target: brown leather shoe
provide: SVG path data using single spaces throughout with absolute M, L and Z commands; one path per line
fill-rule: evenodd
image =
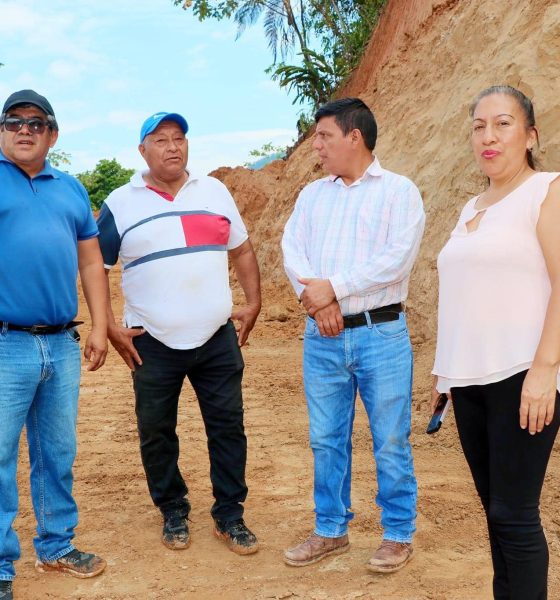
M 377 550 L 367 564 L 367 569 L 374 572 L 389 573 L 397 571 L 404 567 L 412 558 L 413 554 L 413 549 L 411 543 L 404 543 L 388 540 L 383 540 L 380 547 Z
M 349 547 L 348 535 L 332 538 L 323 537 L 313 533 L 306 541 L 293 548 L 286 550 L 284 554 L 284 562 L 289 565 L 294 566 L 306 566 L 317 562 L 330 555 L 340 554 L 346 552 Z

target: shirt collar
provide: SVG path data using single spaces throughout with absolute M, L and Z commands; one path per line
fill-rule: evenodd
M 136 171 L 131 178 L 130 183 L 133 187 L 140 188 L 144 188 L 148 186 L 143 176 L 149 174 L 149 170 L 146 169 L 141 171 Z M 200 177 L 191 171 L 185 169 L 186 173 L 188 174 L 188 178 L 183 187 L 200 178 Z
M 51 165 L 46 159 L 42 170 L 36 175 L 32 179 L 39 177 L 49 177 L 55 179 L 59 179 L 59 175 L 57 171 Z M 24 173 L 23 169 L 22 169 L 12 161 L 7 158 L 0 149 L 0 162 L 5 162 L 14 166 Z
M 362 183 L 366 177 L 381 177 L 384 171 L 377 156 L 373 156 L 374 160 L 370 164 L 362 176 L 353 182 L 349 187 Z M 340 185 L 345 185 L 341 177 L 334 175 L 329 176 L 330 181 L 334 182 Z
M 57 170 L 53 167 L 52 166 L 48 160 L 45 160 L 44 168 L 43 169 L 36 177 L 41 176 L 47 176 L 51 177 L 58 180 L 59 176 Z

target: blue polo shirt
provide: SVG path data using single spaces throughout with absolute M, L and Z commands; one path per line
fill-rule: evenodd
M 77 277 L 78 269 L 77 242 L 95 237 L 98 233 L 86 191 L 78 180 L 67 174 L 55 169 L 47 162 L 41 172 L 32 179 L 0 152 L 0 321 L 21 325 L 45 324 L 50 325 L 64 324 L 72 320 L 77 312 Z

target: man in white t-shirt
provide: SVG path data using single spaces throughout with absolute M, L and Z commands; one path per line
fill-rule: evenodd
M 98 221 L 100 243 L 107 271 L 120 259 L 122 270 L 122 286 L 125 303 L 122 327 L 110 313 L 108 338 L 132 371 L 142 459 L 152 500 L 162 513 L 164 520 L 162 541 L 170 549 L 188 548 L 190 538 L 187 520 L 190 509 L 187 487 L 178 468 L 179 443 L 176 433 L 178 400 L 185 377 L 189 379 L 198 399 L 207 434 L 210 462 L 210 473 L 215 501 L 211 511 L 215 524 L 214 534 L 238 554 L 252 554 L 258 550 L 258 541 L 243 521 L 243 503 L 247 494 L 245 479 L 246 452 L 241 385 L 244 364 L 240 349 L 255 324 L 261 305 L 259 268 L 246 229 L 231 195 L 221 182 L 209 176 L 199 177 L 187 170 L 188 149 L 186 120 L 177 113 L 156 113 L 146 120 L 141 129 L 139 150 L 149 169 L 136 173 L 128 183 L 110 194 L 101 209 Z M 228 256 L 246 297 L 245 306 L 233 312 L 228 272 Z M 231 318 L 239 323 L 237 334 Z

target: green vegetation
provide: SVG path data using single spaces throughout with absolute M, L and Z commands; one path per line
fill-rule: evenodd
M 306 105 L 312 112 L 321 104 L 329 100 L 340 85 L 358 64 L 381 12 L 387 0 L 173 0 L 175 5 L 181 5 L 184 10 L 191 9 L 200 22 L 207 19 L 233 19 L 238 25 L 238 38 L 245 29 L 261 20 L 273 59 L 273 64 L 266 70 L 279 85 L 295 93 L 294 103 Z M 298 64 L 287 64 L 286 60 L 295 54 L 299 59 Z M 307 125 L 311 119 L 303 112 L 302 124 Z
M 98 210 L 108 195 L 115 189 L 127 183 L 130 179 L 134 172 L 134 169 L 126 169 L 119 164 L 116 159 L 101 159 L 93 170 L 75 175 L 85 187 L 89 195 L 91 205 L 94 210 Z
M 86 171 L 75 175 L 78 180 L 84 185 L 89 196 L 91 205 L 93 210 L 99 210 L 106 197 L 114 190 L 128 182 L 134 173 L 134 169 L 126 169 L 119 164 L 116 159 L 102 159 L 97 164 L 95 168 L 91 171 Z M 71 155 L 61 150 L 53 149 L 49 151 L 47 158 L 53 167 L 60 168 L 64 165 L 71 165 Z
M 258 159 L 259 158 L 265 157 L 271 154 L 282 153 L 286 153 L 286 147 L 280 146 L 274 146 L 271 142 L 265 143 L 260 149 L 250 150 L 249 154 L 250 156 Z
M 249 152 L 251 159 L 243 164 L 244 167 L 252 167 L 257 163 L 262 166 L 272 160 L 285 157 L 287 151 L 287 147 L 275 146 L 270 142 L 264 144 L 260 149 L 254 149 Z M 267 161 L 263 161 L 263 159 L 270 159 Z
M 54 148 L 48 152 L 47 159 L 53 167 L 58 168 L 62 168 L 63 165 L 69 165 L 71 161 L 71 155 L 61 150 Z

